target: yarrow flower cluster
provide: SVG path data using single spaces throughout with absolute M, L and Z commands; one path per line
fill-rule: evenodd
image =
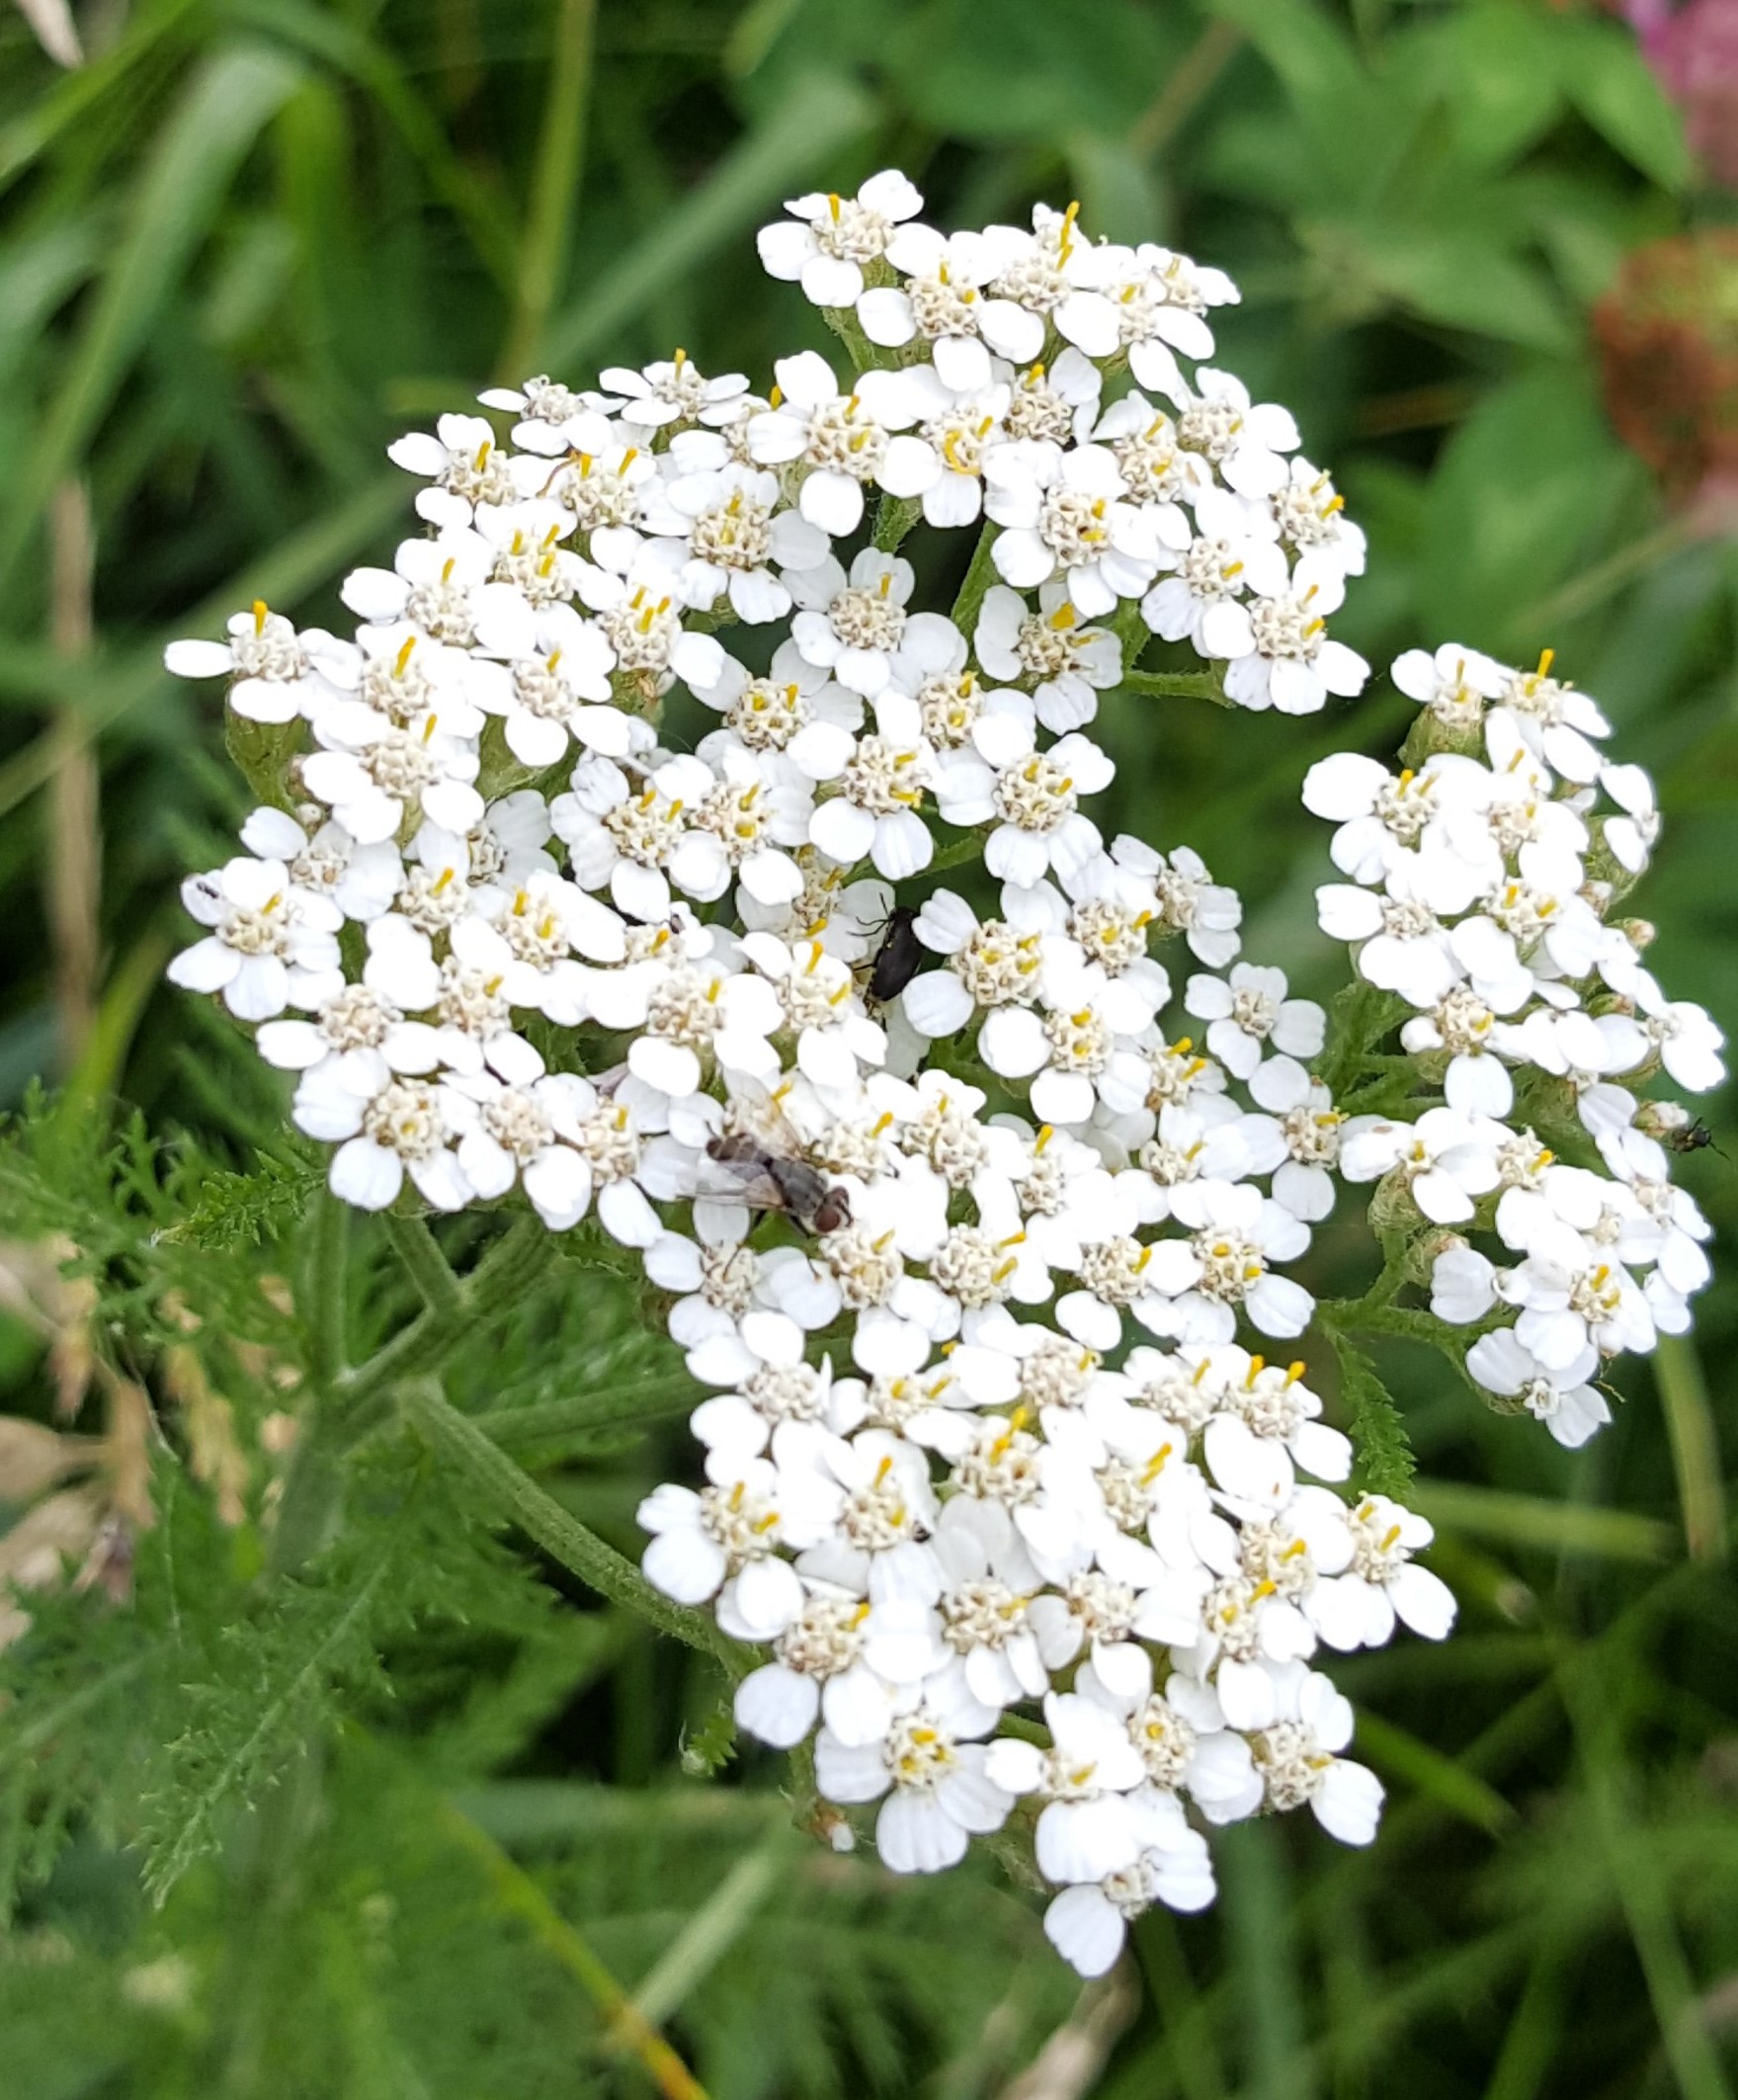
M 1431 1527 L 1388 1495 L 1350 1488 L 1355 1458 L 1292 1352 L 1317 1310 L 1293 1270 L 1346 1184 L 1376 1183 L 1370 1218 L 1385 1251 L 1425 1248 L 1438 1317 L 1470 1324 L 1469 1375 L 1572 1443 L 1606 1417 L 1595 1367 L 1685 1323 L 1707 1227 L 1665 1170 L 1675 1112 L 1636 1091 L 1657 1067 L 1692 1089 L 1718 1079 L 1718 1036 L 1640 966 L 1648 930 L 1613 915 L 1659 828 L 1646 778 L 1602 758 L 1603 716 L 1569 687 L 1451 648 L 1394 666 L 1424 710 L 1410 771 L 1344 753 L 1310 772 L 1307 806 L 1338 824 L 1322 924 L 1355 944 L 1360 985 L 1336 1020 L 1239 953 L 1240 903 L 1191 850 L 1103 834 L 1090 805 L 1114 775 L 1094 717 L 1154 641 L 1193 651 L 1225 701 L 1300 713 L 1361 690 L 1368 667 L 1326 630 L 1366 549 L 1288 416 L 1208 361 L 1229 279 L 1170 250 L 1090 241 L 1072 210 L 945 237 L 891 170 L 852 197 L 803 196 L 760 239 L 768 270 L 801 285 L 852 355 L 782 359 L 765 395 L 675 357 L 580 390 L 538 377 L 393 445 L 427 531 L 344 585 L 354 637 L 300 630 L 263 605 L 168 655 L 184 676 L 224 675 L 261 800 L 230 863 L 185 887 L 205 936 L 172 964 L 175 982 L 220 998 L 294 1085 L 295 1125 L 331 1146 L 330 1187 L 359 1208 L 510 1202 L 632 1251 L 697 1381 L 698 1484 L 662 1484 L 641 1505 L 646 1578 L 755 1651 L 735 1696 L 740 1726 L 780 1749 L 805 1742 L 839 1842 L 864 1810 L 888 1868 L 934 1873 L 1015 1820 L 1050 1885 L 1049 1937 L 1083 1974 L 1107 1970 L 1141 1909 L 1211 1901 L 1210 1827 L 1303 1805 L 1341 1841 L 1372 1840 L 1383 1790 L 1348 1752 L 1354 1718 L 1317 1657 L 1450 1631 L 1454 1601 L 1419 1560 Z M 979 534 L 952 609 L 928 609 L 899 542 L 916 519 Z M 663 727 L 677 686 L 712 719 L 690 750 Z M 1402 1071 L 1374 1050 L 1404 1008 Z

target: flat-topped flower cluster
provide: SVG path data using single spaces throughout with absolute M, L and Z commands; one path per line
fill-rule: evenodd
M 1354 1721 L 1316 1656 L 1450 1629 L 1453 1599 L 1415 1557 L 1431 1528 L 1392 1499 L 1348 1488 L 1355 1457 L 1290 1353 L 1317 1308 L 1291 1273 L 1346 1184 L 1375 1183 L 1376 1302 L 1421 1283 L 1473 1381 L 1574 1443 L 1606 1417 L 1595 1366 L 1686 1323 L 1707 1227 L 1665 1171 L 1679 1113 L 1638 1093 L 1659 1066 L 1691 1089 L 1720 1078 L 1718 1035 L 1699 1010 L 1668 1002 L 1640 961 L 1649 929 L 1613 915 L 1658 831 L 1646 777 L 1600 755 L 1605 721 L 1583 695 L 1457 648 L 1402 656 L 1393 675 L 1424 708 L 1404 772 L 1347 753 L 1312 770 L 1304 799 L 1336 825 L 1321 923 L 1356 950 L 1335 1027 L 1276 969 L 1239 961 L 1240 903 L 1188 847 L 1104 835 L 1089 809 L 1115 769 L 1092 732 L 1102 697 L 1132 688 L 1303 713 L 1362 690 L 1368 666 L 1326 631 L 1366 545 L 1286 414 L 1208 362 L 1230 280 L 1170 250 L 1090 241 L 1070 211 L 945 237 L 892 171 L 849 197 L 805 196 L 760 237 L 763 261 L 826 311 L 845 356 L 781 359 L 766 396 L 676 356 L 578 390 L 540 377 L 392 446 L 427 530 L 343 585 L 355 634 L 302 630 L 262 605 L 168 657 L 184 676 L 220 675 L 260 801 L 234 860 L 185 886 L 206 935 L 171 966 L 176 982 L 219 997 L 295 1083 L 294 1123 L 332 1147 L 331 1189 L 360 1208 L 516 1203 L 643 1264 L 697 1383 L 702 1486 L 661 1485 L 642 1505 L 648 1580 L 759 1653 L 737 1688 L 739 1724 L 779 1748 L 804 1743 L 838 1842 L 864 1803 L 889 1868 L 936 1872 L 1014 1817 L 1030 1824 L 1054 1943 L 1085 1974 L 1109 1968 L 1140 1909 L 1211 1900 L 1207 1826 L 1302 1804 L 1347 1843 L 1374 1837 L 1382 1788 L 1347 1751 Z M 927 608 L 900 544 L 917 520 L 976 536 L 950 612 Z M 685 749 L 664 715 L 677 686 L 716 719 Z

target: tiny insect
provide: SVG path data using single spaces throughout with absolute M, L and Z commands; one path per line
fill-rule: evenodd
M 916 932 L 917 912 L 908 906 L 895 906 L 889 911 L 881 941 L 873 959 L 869 984 L 869 999 L 883 1006 L 896 997 L 914 977 L 924 958 L 924 947 Z
M 1706 1124 L 1698 1120 L 1694 1120 L 1666 1134 L 1662 1140 L 1668 1149 L 1674 1152 L 1688 1154 L 1709 1146 L 1718 1149 L 1713 1143 L 1712 1133 Z
M 727 1198 L 754 1210 L 782 1212 L 812 1235 L 820 1236 L 842 1229 L 853 1221 L 849 1193 L 800 1156 L 802 1141 L 772 1096 L 737 1103 L 747 1109 L 754 1127 L 716 1135 L 705 1145 L 705 1154 L 727 1185 Z

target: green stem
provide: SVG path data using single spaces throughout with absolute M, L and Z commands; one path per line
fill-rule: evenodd
M 425 1218 L 389 1215 L 383 1219 L 387 1236 L 431 1311 L 454 1311 L 459 1302 L 460 1287 Z
M 354 1442 L 377 1420 L 373 1405 L 397 1384 L 433 1369 L 466 1331 L 495 1323 L 510 1314 L 540 1282 L 555 1253 L 553 1237 L 536 1218 L 523 1218 L 496 1241 L 462 1285 L 456 1302 L 445 1311 L 426 1310 L 339 1383 L 339 1391 L 344 1401 L 347 1441 Z
M 638 2058 L 664 2100 L 706 2100 L 705 2091 L 575 1927 L 555 1908 L 541 1889 L 495 1841 L 452 1804 L 444 1804 L 441 1818 L 444 1829 L 479 1862 L 500 1905 L 528 1925 L 538 1942 L 581 1983 L 607 2022 L 606 2040 L 612 2048 Z
M 871 543 L 876 549 L 894 553 L 922 515 L 921 500 L 913 498 L 897 498 L 883 494 L 877 506 Z
M 992 521 L 985 520 L 969 565 L 950 615 L 952 623 L 970 643 L 974 632 L 983 599 L 1000 575 L 993 560 L 993 546 L 1001 529 Z
M 576 1435 L 586 1435 L 599 1429 L 660 1419 L 692 1408 L 698 1399 L 694 1381 L 685 1371 L 666 1379 L 656 1379 L 545 1403 L 490 1409 L 469 1417 L 478 1430 L 506 1449 L 533 1449 Z
M 526 226 L 515 275 L 515 306 L 498 374 L 503 384 L 518 385 L 537 357 L 550 308 L 563 279 L 579 187 L 592 69 L 596 0 L 557 0 L 552 55 Z
M 307 1278 L 303 1302 L 303 1325 L 310 1372 L 323 1388 L 343 1378 L 345 1371 L 348 1321 L 347 1271 L 350 1208 L 324 1187 L 317 1193 L 308 1220 Z
M 484 1503 L 515 1524 L 553 1558 L 601 1595 L 630 1611 L 660 1630 L 718 1661 L 733 1678 L 745 1673 L 746 1659 L 741 1650 L 723 1635 L 709 1615 L 673 1602 L 649 1584 L 634 1565 L 544 1492 L 468 1417 L 449 1404 L 435 1380 L 420 1380 L 405 1390 L 405 1411 L 446 1458 L 465 1475 Z
M 1128 669 L 1123 674 L 1121 685 L 1137 693 L 1155 697 L 1203 699 L 1219 707 L 1228 708 L 1233 705 L 1224 692 L 1218 672 L 1177 673 Z

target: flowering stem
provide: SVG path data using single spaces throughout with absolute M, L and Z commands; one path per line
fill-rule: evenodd
M 447 1309 L 428 1309 L 391 1338 L 365 1363 L 338 1380 L 338 1390 L 345 1402 L 347 1442 L 355 1442 L 374 1426 L 377 1416 L 374 1404 L 397 1384 L 431 1370 L 458 1340 L 508 1315 L 538 1283 L 553 1255 L 552 1237 L 538 1219 L 522 1218 L 489 1249 Z
M 344 1378 L 348 1320 L 347 1272 L 350 1208 L 328 1190 L 319 1190 L 309 1219 L 308 1267 L 303 1312 L 309 1368 L 323 1388 Z
M 969 564 L 950 616 L 953 625 L 969 640 L 974 632 L 982 601 L 998 576 L 993 557 L 993 546 L 1000 530 L 994 522 L 986 519 Z
M 389 1215 L 383 1219 L 387 1236 L 431 1311 L 453 1311 L 459 1302 L 460 1287 L 425 1218 Z
M 1156 697 L 1199 698 L 1228 709 L 1232 704 L 1224 693 L 1221 679 L 1216 672 L 1177 673 L 1130 669 L 1123 673 L 1121 685 L 1136 693 Z
M 921 502 L 914 498 L 897 498 L 883 494 L 877 505 L 871 543 L 877 550 L 895 552 L 921 515 Z
M 581 1983 L 606 2020 L 606 2041 L 614 2048 L 638 2058 L 664 2100 L 706 2100 L 704 2089 L 568 1919 L 558 1911 L 536 1882 L 487 1834 L 452 1804 L 443 1804 L 443 1828 L 478 1860 L 501 1906 L 527 1923 L 538 1941 Z
M 514 1523 L 554 1559 L 598 1593 L 700 1651 L 715 1658 L 733 1679 L 745 1673 L 745 1657 L 708 1615 L 674 1602 L 648 1584 L 636 1567 L 541 1489 L 470 1418 L 450 1405 L 434 1378 L 412 1382 L 403 1394 L 405 1411 L 443 1456 L 465 1474 L 480 1500 Z

